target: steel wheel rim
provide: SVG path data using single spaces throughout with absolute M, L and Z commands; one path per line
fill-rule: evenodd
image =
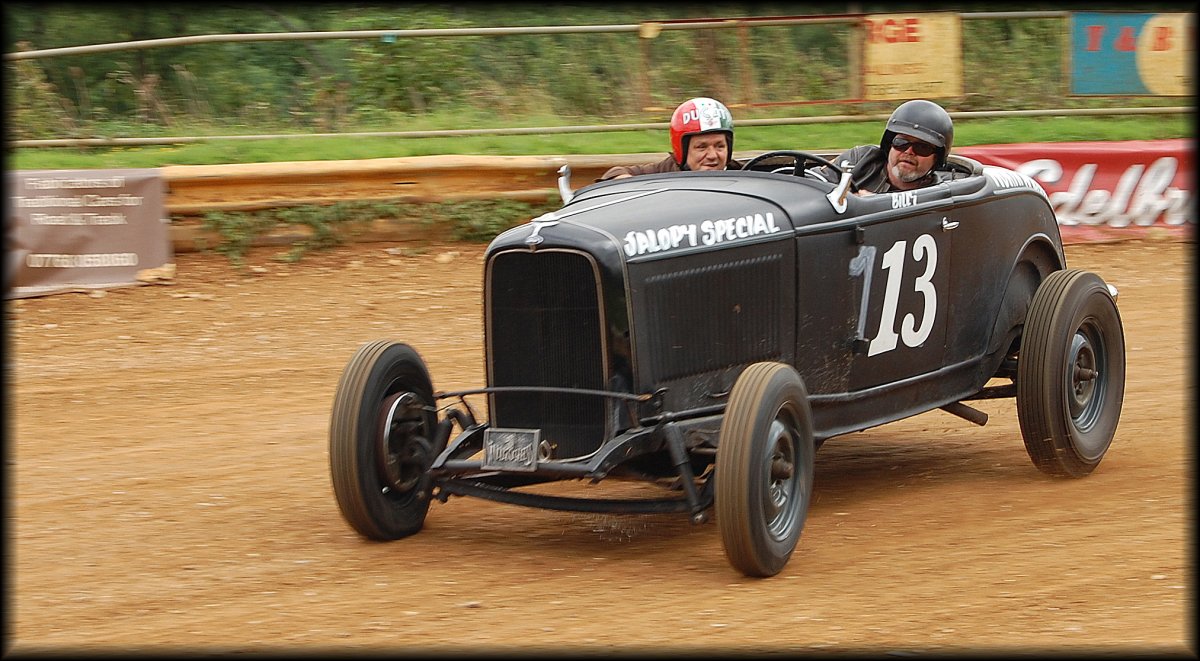
M 1067 401 L 1069 414 L 1076 428 L 1085 431 L 1093 427 L 1099 417 L 1106 388 L 1104 365 L 1106 356 L 1102 339 L 1094 325 L 1089 322 L 1081 327 L 1072 338 L 1068 359 Z
M 800 477 L 796 474 L 798 441 L 784 421 L 778 416 L 772 422 L 768 431 L 768 450 L 764 468 L 767 486 L 763 494 L 763 518 L 767 524 L 767 528 L 773 539 L 780 540 L 785 539 L 791 533 L 795 523 L 797 509 L 800 505 Z
M 383 493 L 402 496 L 416 490 L 428 461 L 431 446 L 421 434 L 423 425 L 422 408 L 419 397 L 410 391 L 391 395 L 382 401 L 376 447 L 376 455 Z

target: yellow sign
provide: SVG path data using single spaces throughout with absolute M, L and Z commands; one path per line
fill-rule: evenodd
M 1170 14 L 1156 14 L 1148 21 L 1139 36 L 1136 52 L 1137 68 L 1145 85 L 1152 94 L 1166 96 L 1186 96 L 1192 94 L 1192 72 L 1190 63 L 1194 62 L 1195 52 L 1195 13 L 1174 13 Z
M 957 97 L 963 95 L 961 19 L 957 13 L 913 13 L 909 14 L 872 14 L 864 17 L 863 80 L 863 95 L 865 100 L 884 100 Z

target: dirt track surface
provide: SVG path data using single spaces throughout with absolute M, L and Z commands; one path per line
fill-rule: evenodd
M 353 245 L 288 264 L 273 259 L 280 249 L 256 248 L 241 271 L 217 255 L 179 254 L 176 283 L 114 290 L 99 298 L 77 293 L 8 302 L 8 653 L 185 652 L 599 653 L 746 652 L 860 653 L 1057 652 L 1196 653 L 1191 607 L 1195 578 L 1190 560 L 1192 497 L 1192 242 L 1132 241 L 1068 247 L 1069 266 L 1091 269 L 1119 288 L 1128 349 L 1126 403 L 1113 447 L 1095 473 L 1081 480 L 1050 479 L 1037 472 L 1024 452 L 1012 399 L 981 402 L 991 421 L 982 428 L 940 411 L 830 441 L 817 453 L 815 499 L 796 554 L 781 574 L 765 581 L 742 577 L 727 564 L 715 523 L 691 526 L 683 515 L 605 516 L 546 511 L 460 498 L 433 504 L 423 532 L 392 544 L 367 542 L 344 523 L 332 494 L 327 450 L 330 407 L 340 372 L 360 343 L 387 337 L 411 343 L 422 353 L 440 391 L 482 385 L 480 245 Z M 587 488 L 602 496 L 643 487 L 607 481 Z

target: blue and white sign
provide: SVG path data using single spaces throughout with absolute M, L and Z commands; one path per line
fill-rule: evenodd
M 1194 57 L 1194 13 L 1073 12 L 1070 19 L 1071 95 L 1127 95 L 1190 96 L 1192 92 L 1191 63 Z

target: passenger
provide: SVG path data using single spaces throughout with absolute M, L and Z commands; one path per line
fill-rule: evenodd
M 863 145 L 848 149 L 833 161 L 853 173 L 853 179 L 860 195 L 919 189 L 938 182 L 935 172 L 945 166 L 953 141 L 953 123 L 948 113 L 939 105 L 930 101 L 917 99 L 905 102 L 896 108 L 888 120 L 879 145 Z M 819 170 L 825 178 L 836 183 L 840 175 L 826 166 Z
M 671 154 L 660 162 L 631 166 L 614 166 L 596 181 L 617 179 L 638 175 L 680 171 L 739 170 L 743 165 L 733 159 L 733 121 L 731 113 L 724 104 L 711 98 L 697 97 L 684 102 L 675 109 L 670 122 Z

